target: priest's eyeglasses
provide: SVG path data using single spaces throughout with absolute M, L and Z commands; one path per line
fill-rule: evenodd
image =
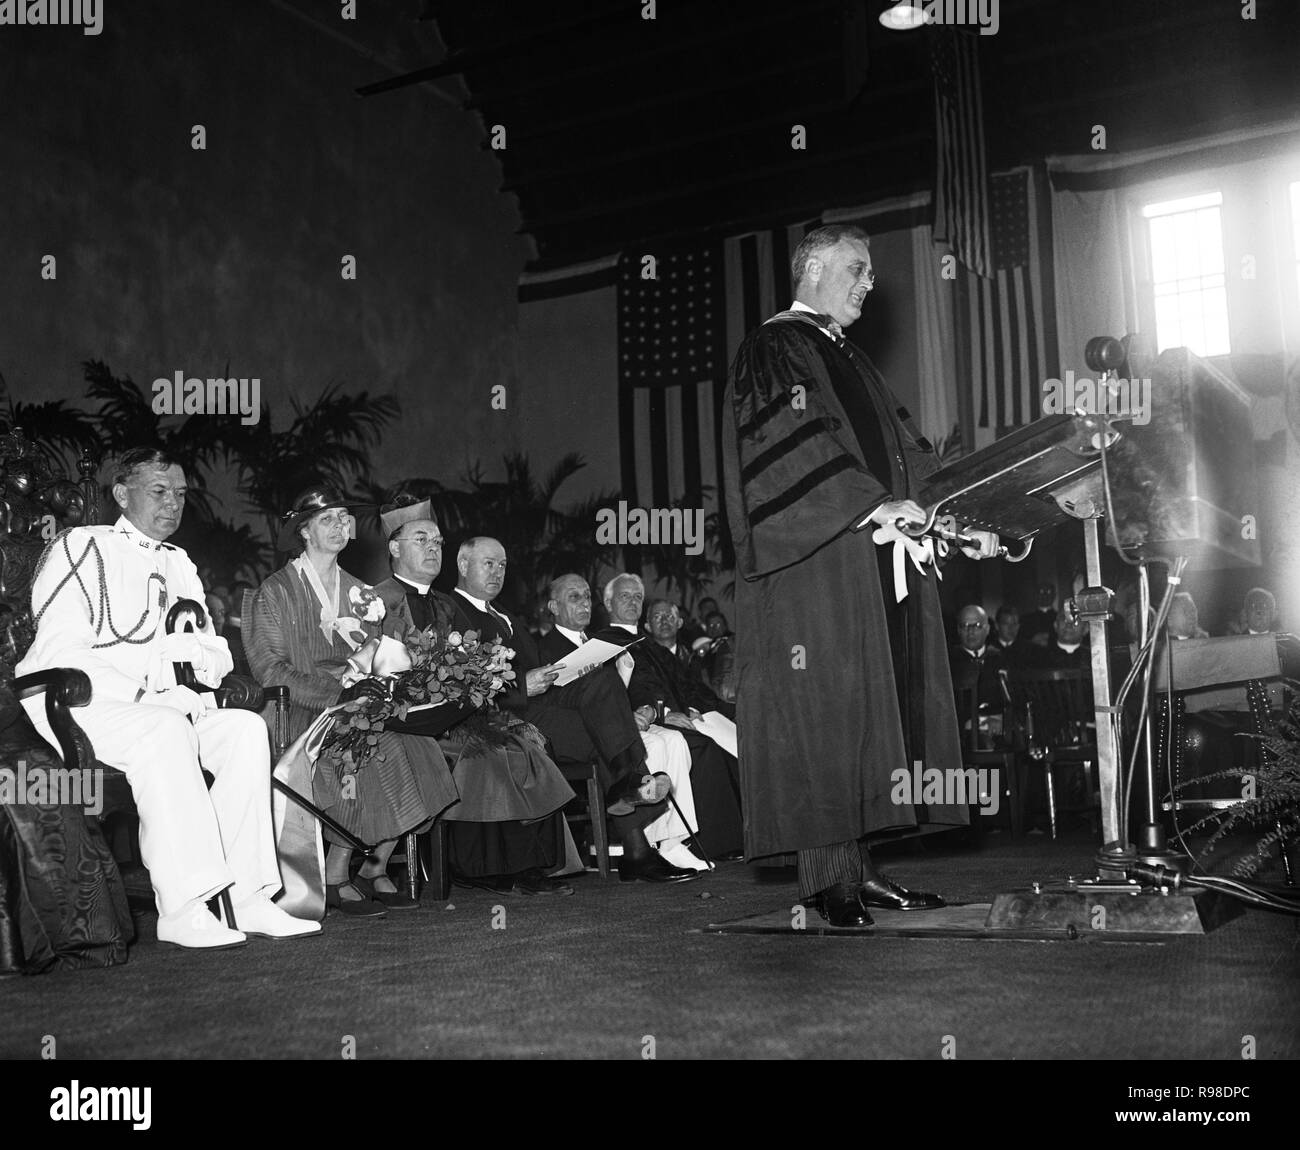
M 441 549 L 444 543 L 443 537 L 439 536 L 432 536 L 426 533 L 422 532 L 412 536 L 402 537 L 396 540 L 398 542 L 414 542 L 419 548 L 424 548 L 432 546 Z

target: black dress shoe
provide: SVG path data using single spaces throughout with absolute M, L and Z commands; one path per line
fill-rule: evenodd
M 672 883 L 684 881 L 694 878 L 698 872 L 673 866 L 655 854 L 646 857 L 635 859 L 626 855 L 619 857 L 618 868 L 620 881 L 625 882 L 642 881 L 662 883 Z
M 574 889 L 570 884 L 560 879 L 547 876 L 539 869 L 530 869 L 516 876 L 514 888 L 517 893 L 530 896 L 537 895 L 574 895 Z
M 873 925 L 873 920 L 859 899 L 856 887 L 841 882 L 819 893 L 815 900 L 815 904 L 821 915 L 834 927 L 857 927 Z
M 667 774 L 661 773 L 625 775 L 612 785 L 606 793 L 607 813 L 616 816 L 630 815 L 636 806 L 654 805 L 664 801 L 671 791 L 671 782 Z
M 475 876 L 453 875 L 453 884 L 462 887 L 484 890 L 497 895 L 511 895 L 516 893 L 516 881 L 515 876 Z
M 903 911 L 940 908 L 946 906 L 944 899 L 936 894 L 910 891 L 882 876 L 879 880 L 863 880 L 859 890 L 859 898 L 863 906 Z
M 327 907 L 348 916 L 377 918 L 386 916 L 386 909 L 380 904 L 371 899 L 362 897 L 351 899 L 343 898 L 340 892 L 344 887 L 359 895 L 363 893 L 352 882 L 335 885 L 325 885 Z
M 353 880 L 353 884 L 368 898 L 387 908 L 396 910 L 419 909 L 420 905 L 419 901 L 400 891 L 381 891 L 375 885 L 376 880 L 357 874 Z

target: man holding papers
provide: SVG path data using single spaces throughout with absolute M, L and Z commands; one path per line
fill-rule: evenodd
M 685 670 L 665 648 L 647 639 L 630 648 L 633 665 L 628 674 L 628 698 L 635 709 L 664 703 L 666 724 L 681 730 L 692 753 L 691 776 L 702 844 L 712 858 L 740 858 L 743 836 L 736 758 L 727 748 L 735 749 L 735 725 L 710 705 L 712 693 L 700 683 L 705 694 L 697 693 L 685 683 Z M 603 598 L 613 626 L 599 637 L 620 633 L 636 635 L 644 598 L 644 586 L 639 577 L 624 572 L 607 582 Z M 708 706 L 707 718 L 699 704 Z

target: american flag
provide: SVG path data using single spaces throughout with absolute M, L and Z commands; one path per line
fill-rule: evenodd
M 935 94 L 937 151 L 934 238 L 937 243 L 948 243 L 963 264 L 980 276 L 988 276 L 992 269 L 989 217 L 989 184 L 986 165 L 981 89 L 977 50 L 978 36 L 952 28 L 938 29 L 932 43 L 931 62 Z
M 688 506 L 701 507 L 704 488 L 712 484 L 714 390 L 726 371 L 724 287 L 720 241 L 691 247 L 647 247 L 645 251 L 625 252 L 620 260 L 617 284 L 618 359 L 620 380 L 620 435 L 623 497 L 633 506 L 668 507 L 684 499 Z
M 959 308 L 959 357 L 965 356 L 975 402 L 974 419 L 976 447 L 1040 417 L 1042 383 L 1057 371 L 1057 347 L 1051 277 L 1044 268 L 1051 245 L 1041 243 L 1040 202 L 1032 172 L 1024 167 L 990 177 L 993 270 L 991 277 L 965 276 L 965 308 Z
M 628 252 L 620 260 L 618 279 L 618 355 L 620 382 L 622 493 L 629 505 L 665 507 L 683 504 L 710 512 L 721 509 L 720 409 L 730 362 L 745 334 L 792 301 L 788 259 L 811 224 L 798 224 L 685 247 Z M 656 279 L 642 277 L 645 255 L 654 255 Z

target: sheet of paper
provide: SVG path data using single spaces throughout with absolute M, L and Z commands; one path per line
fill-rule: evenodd
M 584 644 L 558 661 L 564 665 L 552 686 L 564 686 L 622 653 L 628 647 L 598 639 L 588 639 Z
M 697 730 L 706 735 L 734 757 L 738 757 L 738 747 L 736 726 L 734 721 L 714 710 L 703 714 L 700 718 L 692 720 L 693 725 Z

